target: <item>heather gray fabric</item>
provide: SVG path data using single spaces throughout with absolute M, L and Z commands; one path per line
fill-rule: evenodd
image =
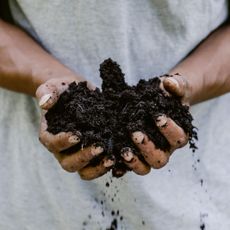
M 190 230 L 199 229 L 203 223 L 208 230 L 230 230 L 230 214 L 229 203 L 230 183 L 228 178 L 230 157 L 229 153 L 230 141 L 228 115 L 230 111 L 228 104 L 230 94 L 196 106 L 192 109 L 196 125 L 199 129 L 199 149 L 194 155 L 187 147 L 176 152 L 167 166 L 160 170 L 152 170 L 151 174 L 141 177 L 129 173 L 122 179 L 115 179 L 109 188 L 105 187 L 105 183 L 110 180 L 108 175 L 91 182 L 81 181 L 77 174 L 70 174 L 61 169 L 50 153 L 39 144 L 37 134 L 39 123 L 39 110 L 35 100 L 27 96 L 0 89 L 0 154 L 0 229 L 14 230 L 18 229 L 35 230 L 39 229 L 56 230 L 107 229 L 113 218 L 110 211 L 119 209 L 124 219 L 118 222 L 118 229 L 129 229 L 136 230 L 143 229 L 166 230 L 185 229 Z M 114 1 L 104 0 L 55 0 L 51 1 L 11 0 L 10 4 L 15 21 L 30 33 L 53 55 L 70 68 L 83 75 L 99 86 L 98 67 L 104 58 L 110 57 L 120 63 L 130 84 L 136 83 L 140 77 L 149 77 L 165 73 L 188 54 L 193 48 L 213 30 L 223 23 L 227 16 L 227 2 L 222 0 L 197 1 L 167 0 L 118 0 Z M 120 189 L 115 198 L 116 186 Z M 110 199 L 114 196 L 114 202 Z

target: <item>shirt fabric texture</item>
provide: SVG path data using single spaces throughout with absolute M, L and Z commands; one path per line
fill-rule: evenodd
M 114 217 L 110 212 L 119 210 L 123 220 L 118 220 L 118 229 L 179 230 L 199 230 L 203 226 L 208 230 L 230 230 L 230 182 L 229 178 L 230 164 L 230 141 L 228 115 L 230 113 L 229 94 L 192 107 L 194 123 L 199 129 L 199 148 L 194 154 L 186 147 L 175 152 L 167 166 L 159 170 L 152 170 L 150 174 L 143 177 L 128 172 L 122 179 L 114 179 L 109 188 L 104 185 L 110 180 L 110 174 L 90 182 L 82 181 L 77 174 L 71 174 L 63 171 L 54 158 L 38 141 L 38 132 L 40 112 L 36 100 L 28 96 L 0 89 L 0 144 L 1 148 L 0 173 L 0 229 L 14 230 L 18 229 L 35 230 L 42 229 L 56 230 L 107 229 Z M 140 78 L 148 78 L 166 73 L 194 49 L 197 45 L 226 20 L 228 12 L 227 1 L 221 0 L 194 0 L 190 1 L 178 0 L 118 0 L 114 1 L 106 0 L 56 0 L 50 1 L 10 0 L 10 6 L 15 22 L 30 33 L 45 49 L 71 69 L 79 73 L 98 86 L 102 83 L 99 78 L 99 64 L 109 56 L 120 64 L 129 84 L 136 84 Z M 118 187 L 119 192 L 113 197 Z

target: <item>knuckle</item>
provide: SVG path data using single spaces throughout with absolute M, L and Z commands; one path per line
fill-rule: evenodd
M 40 130 L 38 136 L 40 142 L 43 143 L 44 143 L 47 138 L 46 137 L 45 131 L 43 131 L 43 127 L 41 125 Z
M 168 163 L 169 159 L 169 158 L 165 156 L 166 157 L 162 157 L 161 159 L 154 160 L 151 165 L 153 167 L 151 168 L 158 169 L 159 169 L 163 167 Z
M 55 145 L 59 147 L 59 148 L 63 148 L 68 147 L 68 140 L 64 134 L 57 134 L 56 138 L 54 139 L 55 141 Z
M 78 172 L 79 175 L 82 180 L 89 180 L 87 181 L 92 180 L 96 177 L 91 177 L 93 176 L 89 175 L 83 171 L 82 172 Z
M 43 144 L 49 151 L 55 153 L 53 152 L 57 152 L 57 150 L 54 144 L 47 139 L 44 139 L 43 142 Z
M 37 89 L 35 93 L 36 96 L 39 100 L 39 96 L 40 98 L 44 89 L 44 84 L 41 84 Z
M 176 144 L 178 147 L 182 147 L 186 145 L 188 143 L 188 139 L 187 136 L 183 136 L 181 137 L 177 140 Z
M 150 167 L 147 171 L 146 169 L 146 173 L 143 175 L 146 175 L 150 173 L 151 172 L 151 168 Z
M 138 170 L 137 168 L 135 171 L 135 173 L 139 175 L 148 175 L 146 174 L 150 173 L 151 169 L 150 167 L 148 168 L 143 168 Z
M 48 149 L 52 149 L 52 146 L 48 138 L 46 138 L 46 136 L 41 133 L 40 135 L 39 133 L 39 141 Z
M 76 167 L 70 164 L 69 163 L 68 161 L 64 160 L 60 160 L 59 162 L 61 166 L 65 171 L 70 172 L 72 173 L 77 171 Z
M 146 171 L 141 171 L 136 174 L 143 176 L 146 175 L 150 173 L 150 170 L 144 170 Z

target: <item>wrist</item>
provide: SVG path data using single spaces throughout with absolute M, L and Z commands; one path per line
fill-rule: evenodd
M 67 77 L 76 81 L 85 80 L 74 73 L 43 49 L 32 39 L 25 33 L 18 28 L 4 22 L 0 20 L 0 38 L 1 42 L 0 47 L 0 87 L 6 88 L 10 90 L 27 94 L 34 96 L 37 88 L 42 84 L 48 80 L 52 78 L 60 78 Z
M 32 79 L 34 91 L 35 92 L 38 87 L 43 84 L 47 81 L 51 79 L 63 79 L 63 78 L 67 79 L 71 82 L 72 81 L 82 81 L 86 80 L 82 77 L 76 74 L 69 69 L 63 65 L 58 63 L 58 65 L 53 65 L 49 67 L 45 67 L 41 68 L 40 66 L 38 67 L 33 67 L 32 71 Z

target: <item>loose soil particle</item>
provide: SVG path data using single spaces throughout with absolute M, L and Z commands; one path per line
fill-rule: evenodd
M 201 224 L 200 226 L 200 230 L 205 230 L 205 224 Z
M 95 159 L 91 162 L 92 166 L 98 164 L 102 158 L 106 155 L 111 158 L 115 155 L 116 163 L 113 167 L 113 173 L 116 177 L 116 171 L 127 169 L 121 158 L 121 151 L 124 147 L 128 147 L 141 158 L 137 149 L 132 142 L 130 137 L 132 132 L 139 131 L 145 132 L 155 144 L 157 148 L 164 150 L 168 150 L 170 146 L 167 140 L 159 131 L 154 121 L 159 115 L 164 114 L 174 120 L 189 136 L 189 141 L 190 147 L 193 151 L 196 149 L 195 142 L 197 139 L 197 133 L 195 128 L 192 124 L 193 119 L 187 106 L 181 105 L 180 98 L 173 96 L 168 96 L 159 88 L 161 78 L 157 77 L 146 80 L 140 80 L 136 86 L 129 86 L 125 81 L 124 76 L 118 64 L 110 59 L 106 59 L 100 66 L 100 76 L 102 79 L 102 91 L 99 89 L 91 90 L 87 88 L 87 82 L 81 82 L 77 84 L 74 82 L 70 84 L 68 90 L 62 93 L 58 101 L 46 114 L 48 126 L 47 130 L 53 134 L 61 132 L 71 132 L 78 135 L 81 132 L 81 142 L 75 146 L 63 151 L 63 154 L 70 154 L 75 152 L 86 146 L 94 144 L 104 146 L 104 152 L 101 156 Z
M 106 230 L 117 230 L 117 226 L 118 228 L 117 224 L 117 220 L 118 219 L 114 218 L 109 229 L 108 227 Z

